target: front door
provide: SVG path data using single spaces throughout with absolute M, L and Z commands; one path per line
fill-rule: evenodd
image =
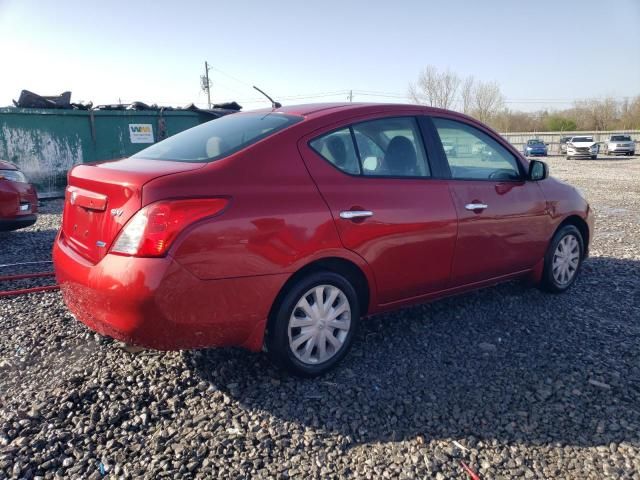
M 445 118 L 433 118 L 433 123 L 443 146 L 441 150 L 445 155 L 451 171 L 451 190 L 459 220 L 458 236 L 452 271 L 452 286 L 461 286 L 530 269 L 543 258 L 548 238 L 548 217 L 545 199 L 537 183 L 526 181 L 524 167 L 511 151 L 487 133 L 467 123 Z
M 299 149 L 310 172 L 331 211 L 344 246 L 357 253 L 371 266 L 375 276 L 380 304 L 387 304 L 448 288 L 457 228 L 456 214 L 447 180 L 434 180 L 416 118 L 409 116 L 384 118 L 331 127 L 308 136 L 299 142 Z

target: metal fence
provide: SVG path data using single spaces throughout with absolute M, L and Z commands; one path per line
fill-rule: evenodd
M 588 131 L 554 132 L 514 132 L 502 133 L 502 136 L 506 139 L 519 150 L 522 151 L 524 146 L 529 139 L 537 139 L 541 140 L 548 145 L 548 150 L 549 154 L 553 154 L 560 155 L 560 139 L 564 137 L 579 136 L 593 136 L 595 142 L 601 142 L 600 151 L 604 150 L 602 146 L 608 141 L 611 135 L 629 135 L 636 143 L 636 145 L 640 144 L 640 130 L 618 130 L 614 131 Z M 640 148 L 635 149 L 640 151 Z

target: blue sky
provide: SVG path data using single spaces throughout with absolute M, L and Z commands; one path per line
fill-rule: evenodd
M 135 101 L 177 105 L 193 102 L 203 105 L 207 98 L 198 85 L 204 60 L 210 61 L 213 101 L 237 100 L 248 109 L 266 105 L 250 87 L 254 83 L 285 103 L 345 100 L 348 89 L 355 89 L 354 101 L 406 101 L 407 86 L 427 64 L 499 83 L 512 109 L 564 108 L 574 99 L 609 96 L 620 97 L 640 95 L 640 0 L 418 1 L 226 1 L 62 1 L 0 0 L 0 44 L 3 66 L 0 78 L 0 105 L 7 105 L 24 88 L 43 94 L 55 94 L 65 90 L 73 91 L 73 100 L 107 103 Z

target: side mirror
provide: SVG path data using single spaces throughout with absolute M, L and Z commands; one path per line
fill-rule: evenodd
M 549 173 L 547 163 L 537 160 L 530 160 L 529 166 L 528 179 L 532 181 L 538 181 L 543 180 L 547 178 Z

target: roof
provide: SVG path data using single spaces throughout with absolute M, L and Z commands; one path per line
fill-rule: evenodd
M 342 112 L 365 113 L 373 111 L 377 111 L 412 110 L 421 110 L 427 113 L 447 112 L 461 115 L 456 112 L 415 104 L 377 103 L 317 103 L 293 105 L 287 105 L 276 109 L 266 108 L 252 111 L 254 112 L 278 112 L 286 114 L 308 117 L 314 117 L 318 115 L 324 115 L 332 113 Z

